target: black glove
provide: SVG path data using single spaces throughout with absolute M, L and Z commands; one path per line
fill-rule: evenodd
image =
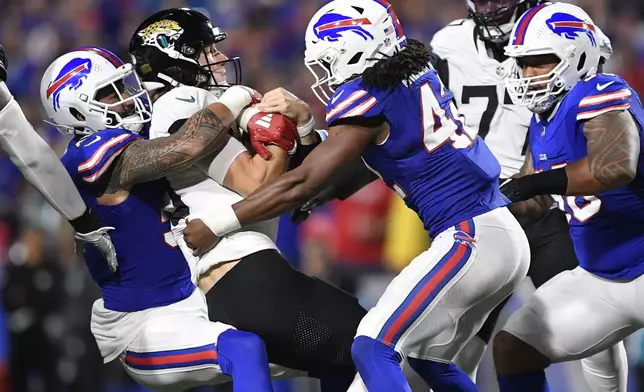
M 4 49 L 1 44 L 0 47 L 0 81 L 5 82 L 6 82 L 7 78 L 7 72 L 8 64 L 5 53 Z

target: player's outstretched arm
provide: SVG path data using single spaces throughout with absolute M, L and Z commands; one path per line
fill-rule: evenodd
M 244 107 L 252 102 L 252 91 L 240 86 L 233 86 L 224 93 L 219 102 L 210 105 L 191 116 L 181 127 L 177 132 L 167 137 L 150 140 L 138 140 L 129 144 L 118 157 L 113 167 L 109 182 L 104 193 L 113 193 L 125 187 L 138 183 L 151 181 L 162 177 L 171 172 L 181 170 L 194 164 L 200 156 L 207 154 L 215 154 L 225 147 L 230 137 L 228 131 L 231 125 Z
M 337 125 L 329 128 L 329 137 L 309 154 L 299 167 L 282 175 L 275 180 L 265 184 L 245 199 L 231 206 L 190 222 L 184 232 L 184 238 L 197 256 L 216 245 L 217 238 L 236 230 L 245 225 L 266 220 L 280 215 L 305 202 L 317 194 L 334 173 L 346 163 L 358 157 L 366 145 L 378 135 L 380 128 L 370 128 L 354 125 Z
M 299 167 L 264 185 L 248 197 L 232 206 L 238 221 L 241 226 L 270 219 L 286 212 L 316 195 L 330 178 L 336 170 L 340 169 L 343 164 L 358 157 L 364 148 L 377 134 L 373 128 L 367 128 L 354 125 L 338 125 L 330 128 L 328 139 L 317 147 L 307 156 Z
M 19 105 L 13 98 L 4 82 L 0 82 L 0 146 L 8 155 L 12 161 L 28 182 L 33 185 L 62 216 L 71 221 L 80 217 L 84 214 L 86 207 L 71 178 L 55 153 L 50 147 L 38 134 L 27 120 Z

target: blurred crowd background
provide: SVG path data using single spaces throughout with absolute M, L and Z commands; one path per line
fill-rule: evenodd
M 0 299 L 0 392 L 81 391 L 114 392 L 145 391 L 128 380 L 117 361 L 104 366 L 89 330 L 90 307 L 100 293 L 89 277 L 82 260 L 75 256 L 69 227 L 20 176 L 6 156 L 0 151 Z M 309 19 L 324 1 L 317 0 L 0 0 L 0 38 L 9 58 L 9 87 L 36 129 L 62 154 L 67 140 L 44 123 L 38 90 L 41 74 L 55 57 L 75 47 L 89 45 L 105 47 L 127 60 L 127 44 L 133 31 L 143 19 L 160 9 L 181 6 L 197 7 L 230 34 L 220 47 L 226 54 L 241 56 L 244 83 L 263 92 L 281 85 L 312 104 L 321 127 L 323 108 L 310 92 L 311 76 L 303 65 L 303 34 Z M 375 182 L 343 203 L 334 203 L 319 209 L 303 224 L 295 226 L 285 216 L 281 223 L 279 246 L 292 263 L 310 274 L 322 277 L 357 295 L 365 307 L 372 306 L 390 279 L 416 255 L 428 247 L 429 239 L 416 217 L 407 210 L 399 199 L 380 182 Z M 608 64 L 608 70 L 625 78 L 640 94 L 644 94 L 644 3 L 640 0 L 580 0 L 574 2 L 584 7 L 612 40 L 615 54 Z M 466 0 L 391 0 L 401 20 L 407 36 L 429 42 L 434 32 L 451 21 L 466 16 Z M 643 340 L 638 333 L 627 341 L 631 370 L 630 391 L 644 390 L 637 381 L 644 365 L 644 355 L 639 355 Z M 281 383 L 278 390 L 309 390 L 307 386 Z M 560 391 L 581 391 L 575 384 L 563 382 Z

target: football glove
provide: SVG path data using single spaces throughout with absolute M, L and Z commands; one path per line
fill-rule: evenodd
M 112 227 L 106 226 L 87 233 L 75 233 L 76 245 L 76 250 L 78 254 L 79 249 L 82 249 L 84 244 L 88 244 L 97 248 L 107 262 L 110 271 L 115 272 L 118 268 L 118 261 L 115 247 L 108 232 L 115 229 Z
M 241 117 L 240 125 L 248 132 L 252 148 L 257 153 L 264 159 L 270 159 L 272 153 L 265 147 L 271 144 L 275 145 L 292 154 L 296 151 L 298 134 L 297 126 L 294 122 L 283 115 L 275 113 L 268 114 L 252 107 L 245 110 Z

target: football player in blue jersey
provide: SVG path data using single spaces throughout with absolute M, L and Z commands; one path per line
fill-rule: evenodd
M 570 217 L 570 232 L 580 265 L 573 270 L 563 272 L 537 290 L 524 306 L 515 312 L 494 340 L 494 356 L 501 392 L 548 391 L 544 370 L 549 364 L 587 357 L 608 348 L 644 326 L 644 308 L 640 299 L 644 284 L 644 233 L 640 227 L 644 216 L 644 109 L 636 92 L 619 76 L 597 72 L 601 54 L 597 27 L 584 10 L 571 4 L 556 3 L 540 5 L 526 12 L 515 25 L 506 53 L 517 61 L 506 83 L 515 104 L 524 105 L 534 113 L 529 130 L 531 153 L 526 158 L 534 174 L 510 180 L 502 186 L 503 193 L 514 202 L 527 200 L 537 195 L 557 194 Z
M 19 105 L 5 84 L 7 76 L 7 59 L 3 48 L 0 44 L 0 147 L 9 157 L 28 182 L 34 186 L 52 206 L 65 218 L 69 221 L 75 231 L 75 239 L 93 245 L 99 250 L 112 270 L 117 270 L 117 258 L 114 246 L 108 233 L 113 227 L 101 227 L 100 222 L 96 216 L 89 211 L 69 175 L 61 164 L 56 154 L 38 134 L 27 120 Z
M 328 138 L 311 152 L 299 167 L 264 185 L 245 199 L 229 207 L 219 207 L 206 222 L 212 241 L 243 226 L 279 215 L 310 199 L 336 171 L 341 171 L 346 163 L 360 156 L 421 218 L 434 240 L 431 248 L 417 257 L 392 282 L 376 306 L 361 321 L 352 348 L 352 355 L 362 379 L 357 378 L 352 388 L 361 389 L 363 380 L 369 391 L 405 391 L 410 389 L 400 365 L 405 358 L 435 390 L 476 391 L 476 385 L 450 362 L 481 326 L 490 311 L 517 287 L 526 274 L 529 262 L 529 248 L 524 232 L 506 207 L 508 200 L 498 191 L 500 165 L 482 140 L 472 136 L 452 102 L 452 95 L 443 85 L 431 65 L 427 48 L 417 40 L 407 40 L 391 5 L 383 0 L 335 0 L 322 7 L 313 17 L 306 31 L 305 63 L 317 79 L 312 89 L 327 107 Z
M 459 110 L 467 118 L 467 124 L 482 137 L 501 165 L 501 182 L 519 174 L 528 150 L 528 128 L 533 114 L 525 107 L 514 105 L 506 90 L 505 80 L 515 61 L 503 53 L 516 22 L 528 9 L 546 2 L 545 0 L 468 0 L 469 18 L 455 20 L 435 34 L 430 45 L 435 57 L 433 64 L 446 87 L 453 93 Z M 531 263 L 528 276 L 536 289 L 561 272 L 574 269 L 579 265 L 569 233 L 569 226 L 566 214 L 549 195 L 542 195 L 521 203 L 516 203 L 509 207 L 525 230 L 531 249 Z M 553 369 L 558 374 L 571 374 L 581 364 L 583 376 L 591 391 L 602 392 L 607 390 L 625 392 L 627 375 L 626 350 L 621 342 L 608 351 Z M 476 368 L 493 336 L 504 302 L 492 312 L 479 332 L 458 355 L 455 362 L 461 369 L 472 376 L 476 374 Z M 483 366 L 484 371 L 477 376 L 477 384 L 481 390 L 496 388 L 497 382 L 493 366 Z M 597 28 L 597 42 L 605 59 L 612 55 L 610 40 Z M 568 383 L 581 381 L 576 371 L 573 377 L 557 378 Z
M 203 154 L 217 152 L 228 141 L 228 129 L 242 109 L 251 104 L 253 92 L 243 87 L 231 87 L 214 103 L 190 117 L 173 135 L 155 140 L 144 140 L 138 133 L 150 120 L 147 92 L 140 87 L 130 64 L 125 64 L 108 50 L 94 47 L 83 47 L 59 57 L 46 70 L 41 83 L 41 100 L 48 115 L 62 133 L 75 135 L 61 160 L 84 200 L 104 223 L 114 227 L 112 234 L 119 256 L 119 270 L 111 271 L 92 248 L 86 250 L 86 262 L 93 278 L 100 287 L 102 296 L 93 306 L 91 327 L 105 362 L 120 358 L 128 374 L 139 383 L 156 390 L 177 391 L 196 386 L 223 382 L 232 377 L 235 391 L 272 391 L 265 343 L 255 334 L 236 330 L 229 325 L 209 321 L 205 298 L 192 281 L 189 267 L 170 232 L 170 225 L 162 211 L 166 201 L 167 182 L 162 177 L 169 173 L 189 167 Z

